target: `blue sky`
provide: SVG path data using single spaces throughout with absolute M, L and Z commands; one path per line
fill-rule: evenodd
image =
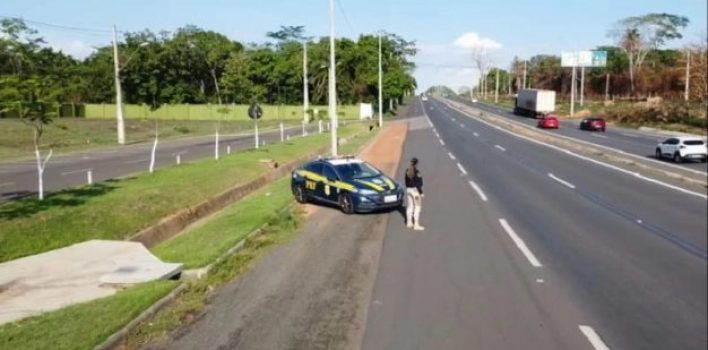
M 538 53 L 558 54 L 562 51 L 588 49 L 613 42 L 605 35 L 614 22 L 623 17 L 654 12 L 665 12 L 687 16 L 691 22 L 684 32 L 684 40 L 672 42 L 667 46 L 678 47 L 685 43 L 706 40 L 707 0 L 605 0 L 585 1 L 563 0 L 508 0 L 503 2 L 464 0 L 337 0 L 337 36 L 353 37 L 382 29 L 416 41 L 420 50 L 415 60 L 419 66 L 415 73 L 421 89 L 436 84 L 444 84 L 455 88 L 471 84 L 476 78 L 468 50 L 454 43 L 464 36 L 468 45 L 482 42 L 494 44 L 489 54 L 496 65 L 507 68 L 513 56 L 528 57 Z M 246 42 L 263 42 L 267 31 L 276 29 L 281 25 L 305 25 L 308 33 L 315 36 L 328 35 L 328 0 L 208 0 L 196 1 L 174 0 L 128 0 L 116 1 L 94 0 L 2 0 L 0 15 L 68 26 L 107 29 L 116 24 L 120 30 L 135 31 L 148 28 L 154 31 L 173 30 L 188 23 L 223 33 L 235 40 Z M 88 33 L 62 30 L 36 25 L 50 45 L 81 58 L 89 54 L 92 46 L 108 44 L 110 37 L 101 33 Z

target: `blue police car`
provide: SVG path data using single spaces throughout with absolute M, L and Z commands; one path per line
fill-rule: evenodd
M 368 212 L 386 209 L 394 209 L 399 207 L 403 204 L 404 190 L 400 184 L 369 164 L 359 159 L 348 157 L 343 158 L 319 159 L 306 163 L 303 167 L 292 172 L 291 184 L 293 195 L 298 202 L 317 201 L 337 205 L 343 213 Z

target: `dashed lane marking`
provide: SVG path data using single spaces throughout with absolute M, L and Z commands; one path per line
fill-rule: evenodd
M 498 220 L 503 228 L 526 258 L 533 267 L 542 267 L 542 265 L 535 256 L 530 250 L 525 243 L 515 232 L 505 219 L 502 218 Z
M 553 174 L 552 173 L 548 173 L 548 176 L 554 180 L 562 184 L 567 187 L 572 188 L 570 189 L 575 189 L 575 186 L 571 183 L 557 177 Z
M 485 202 L 488 200 L 485 194 L 477 184 L 472 181 L 469 181 L 469 185 L 475 190 L 481 199 Z
M 593 347 L 597 350 L 610 350 L 610 349 L 592 327 L 585 325 L 579 325 L 580 330 L 586 337 Z

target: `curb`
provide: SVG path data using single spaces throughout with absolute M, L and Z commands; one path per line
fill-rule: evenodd
M 118 331 L 114 333 L 102 343 L 95 347 L 94 350 L 106 350 L 113 349 L 118 346 L 121 341 L 136 327 L 145 320 L 154 315 L 171 302 L 184 290 L 185 290 L 187 285 L 182 283 L 169 293 L 141 313 L 139 315 Z

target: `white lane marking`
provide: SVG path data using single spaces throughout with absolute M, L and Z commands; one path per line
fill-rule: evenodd
M 0 188 L 3 187 L 11 186 L 14 185 L 14 182 L 6 182 L 4 183 L 0 183 Z
M 597 350 L 610 350 L 610 349 L 592 327 L 585 325 L 579 325 L 580 330 L 586 337 L 593 347 Z
M 462 165 L 458 162 L 457 165 L 458 169 L 459 167 L 460 172 L 464 174 L 465 175 L 467 175 L 467 172 Z
M 124 162 L 124 164 L 130 164 L 144 162 L 150 160 L 147 158 L 142 158 L 144 159 L 133 160 Z
M 514 133 L 496 125 L 481 119 L 475 118 L 478 121 L 503 132 L 519 138 L 563 152 L 571 156 L 626 174 L 630 175 L 645 181 L 680 192 L 708 200 L 708 195 L 693 191 L 642 175 L 637 172 L 633 172 L 608 163 L 593 159 L 589 157 L 581 155 L 565 149 L 561 147 L 550 144 L 521 135 Z M 589 144 L 596 145 L 588 142 L 584 142 Z M 685 169 L 689 171 L 693 169 Z
M 85 168 L 83 169 L 78 169 L 65 172 L 62 172 L 61 175 L 64 176 L 71 174 L 77 173 L 86 172 L 92 169 L 88 168 Z
M 486 196 L 479 186 L 475 183 L 473 181 L 469 181 L 469 185 L 475 190 L 481 199 L 485 202 L 488 200 Z
M 532 266 L 537 267 L 542 267 L 541 263 L 537 259 L 535 256 L 526 245 L 524 241 L 518 236 L 505 219 L 501 218 L 499 221 L 501 225 L 512 240 L 521 251 L 527 259 Z
M 633 134 L 627 133 L 621 133 L 621 135 L 622 135 L 635 138 L 639 138 L 639 136 Z
M 536 281 L 538 283 L 542 283 L 545 281 L 543 279 L 539 278 L 537 278 Z
M 440 144 L 443 146 L 445 146 L 445 144 L 443 140 L 441 139 L 439 139 Z
M 431 129 L 433 130 L 433 132 L 437 134 L 438 133 L 436 129 L 436 128 Z
M 591 134 L 591 136 L 595 136 L 594 137 L 607 139 L 608 137 L 603 135 L 597 134 Z
M 473 132 L 473 134 L 475 137 L 479 137 L 479 134 L 477 132 Z
M 451 160 L 456 160 L 455 156 L 451 153 L 449 151 L 448 154 Z
M 496 148 L 502 151 L 506 151 L 507 150 L 503 147 L 499 145 L 495 145 L 495 149 Z
M 548 176 L 553 179 L 567 187 L 572 188 L 570 189 L 575 189 L 575 186 L 569 182 L 566 181 L 557 177 L 553 174 L 552 173 L 548 173 Z
M 461 123 L 460 122 L 460 127 L 463 128 L 465 128 L 465 125 Z

